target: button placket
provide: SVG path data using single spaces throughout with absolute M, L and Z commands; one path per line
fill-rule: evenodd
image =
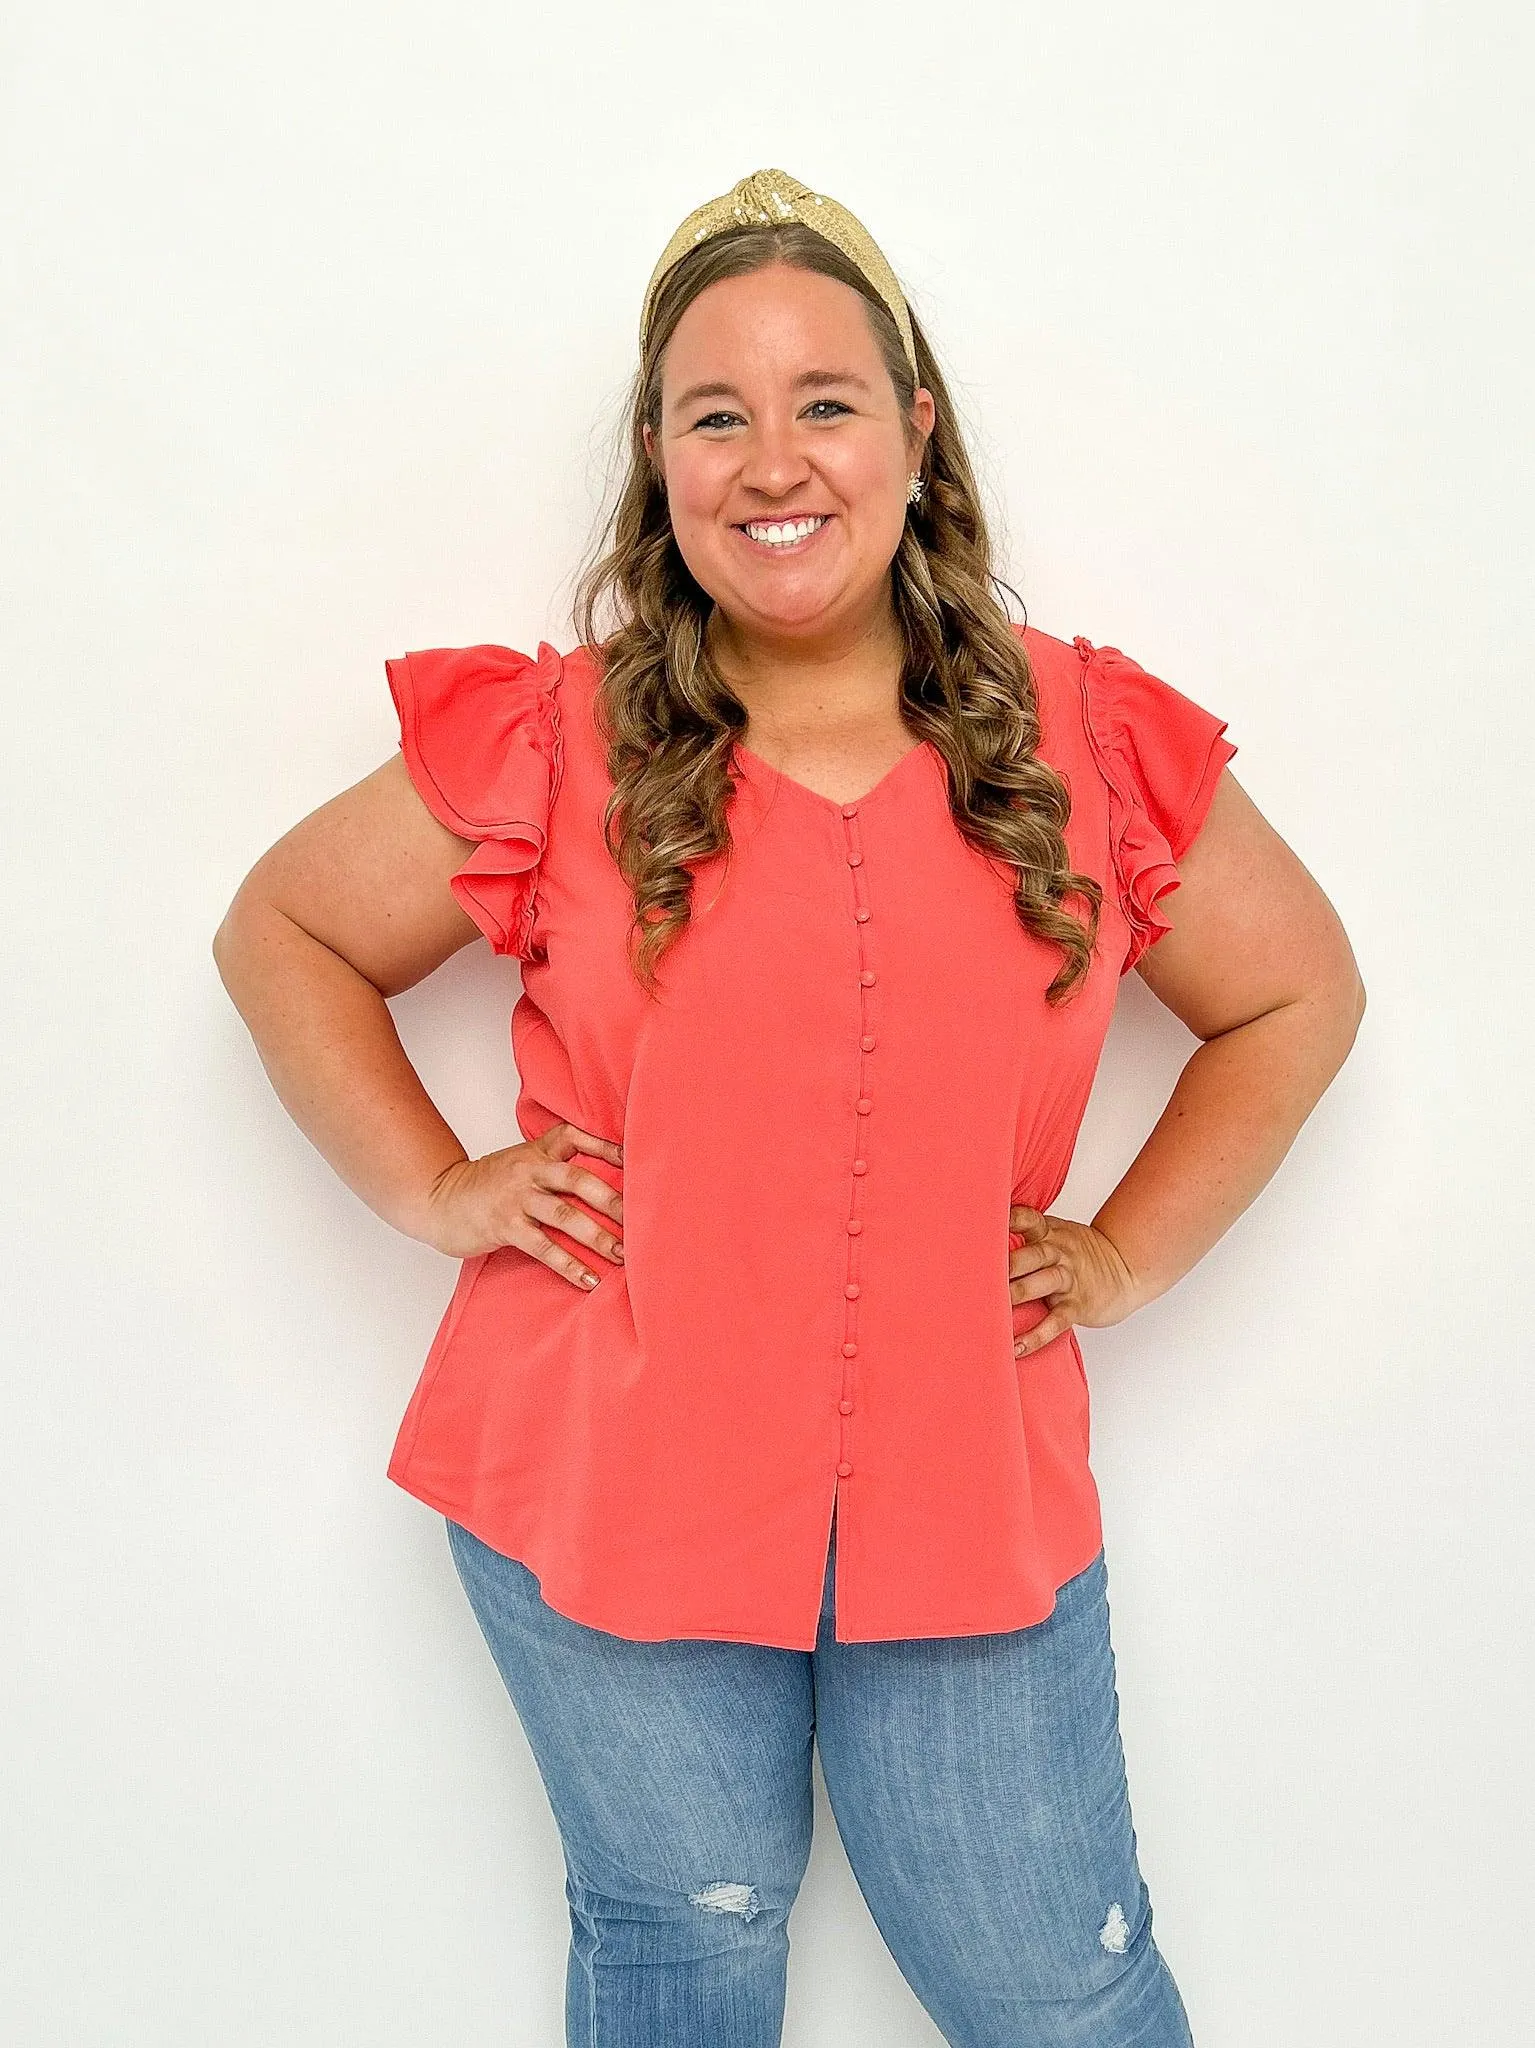
M 846 1226 L 847 1256 L 844 1298 L 843 1378 L 838 1410 L 841 1420 L 838 1477 L 844 1479 L 852 1475 L 852 1418 L 855 1412 L 855 1359 L 859 1356 L 858 1312 L 862 1289 L 861 1250 L 864 1230 L 863 1205 L 864 1182 L 869 1169 L 868 1134 L 874 1105 L 871 1055 L 876 1045 L 873 1011 L 878 975 L 872 964 L 867 936 L 873 913 L 868 902 L 857 804 L 845 804 L 839 808 L 843 824 L 845 857 L 851 881 L 852 915 L 858 942 L 858 973 L 860 1024 L 857 1051 L 857 1092 L 853 1102 L 855 1122 L 854 1151 L 850 1173 L 849 1208 Z

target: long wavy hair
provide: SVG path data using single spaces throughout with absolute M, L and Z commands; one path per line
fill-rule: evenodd
M 655 994 L 657 961 L 690 921 L 694 866 L 729 848 L 730 751 L 747 730 L 749 716 L 711 657 L 706 630 L 715 602 L 693 578 L 673 537 L 661 475 L 644 448 L 643 428 L 661 433 L 663 363 L 669 341 L 689 303 L 712 284 L 779 262 L 832 277 L 860 292 L 904 417 L 909 420 L 918 386 L 890 312 L 853 263 L 824 238 L 797 223 L 732 229 L 691 250 L 667 275 L 656 297 L 647 343 L 627 396 L 621 485 L 576 581 L 572 621 L 601 666 L 596 711 L 613 787 L 603 818 L 605 841 L 634 898 L 631 962 L 642 987 Z M 1071 870 L 1064 831 L 1071 809 L 1068 785 L 1036 752 L 1041 732 L 1029 659 L 1002 601 L 977 483 L 942 373 L 914 313 L 918 379 L 936 400 L 936 423 L 920 458 L 927 489 L 909 515 L 890 570 L 893 605 L 905 642 L 900 709 L 915 742 L 930 741 L 947 763 L 950 810 L 959 832 L 983 855 L 1013 870 L 1015 912 L 1026 930 L 1060 947 L 1064 961 L 1045 994 L 1051 1004 L 1065 1000 L 1087 973 L 1097 938 L 1103 891 L 1095 878 Z M 1087 903 L 1086 923 L 1060 906 L 1071 895 Z M 617 620 L 611 632 L 597 626 L 604 605 Z

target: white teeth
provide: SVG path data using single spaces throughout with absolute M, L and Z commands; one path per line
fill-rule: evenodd
M 791 523 L 748 524 L 745 529 L 753 540 L 772 546 L 786 546 L 793 545 L 826 523 L 823 516 Z

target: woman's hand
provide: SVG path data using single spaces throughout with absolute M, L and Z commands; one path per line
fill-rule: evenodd
M 573 1160 L 582 1152 L 623 1167 L 623 1147 L 561 1122 L 535 1140 L 453 1164 L 439 1175 L 431 1190 L 424 1240 L 448 1255 L 465 1260 L 511 1244 L 525 1250 L 584 1290 L 597 1285 L 599 1276 L 547 1235 L 541 1225 L 548 1224 L 618 1264 L 625 1258 L 621 1238 L 601 1226 L 568 1198 L 575 1197 L 622 1227 L 622 1194 Z
M 1073 1326 L 1104 1327 L 1124 1320 L 1139 1304 L 1134 1275 L 1112 1242 L 1091 1226 L 1017 1205 L 1009 1211 L 1010 1237 L 1008 1272 L 1013 1303 L 1039 1299 L 1049 1311 L 1034 1327 L 1014 1338 L 1015 1357 L 1034 1353 Z

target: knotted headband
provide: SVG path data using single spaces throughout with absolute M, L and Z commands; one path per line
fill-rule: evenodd
M 874 288 L 896 322 L 914 377 L 918 375 L 911 321 L 903 291 L 882 251 L 856 217 L 828 195 L 818 194 L 782 170 L 768 168 L 743 177 L 728 193 L 709 201 L 689 214 L 673 234 L 652 274 L 644 299 L 640 327 L 641 350 L 646 346 L 655 296 L 664 277 L 691 249 L 714 236 L 739 227 L 797 222 L 825 238 L 850 259 Z

